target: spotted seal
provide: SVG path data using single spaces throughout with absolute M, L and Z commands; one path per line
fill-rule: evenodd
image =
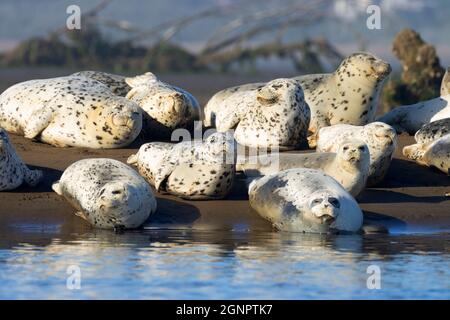
M 257 211 L 262 217 L 270 221 L 276 229 L 283 231 L 296 232 L 326 233 L 333 230 L 348 232 L 359 232 L 363 222 L 363 214 L 357 203 L 351 195 L 335 180 L 321 171 L 313 169 L 295 168 L 264 176 L 251 182 L 249 186 L 249 199 L 251 207 Z
M 450 77 L 448 69 L 443 78 L 441 85 L 441 96 L 430 100 L 419 102 L 415 104 L 396 107 L 394 109 L 378 118 L 378 121 L 381 121 L 391 125 L 399 132 L 406 132 L 411 135 L 415 134 L 419 130 L 426 124 L 450 117 Z
M 142 112 L 137 104 L 125 98 L 113 95 L 108 87 L 95 80 L 80 76 L 69 76 L 57 78 L 27 81 L 12 86 L 0 95 L 0 125 L 7 131 L 21 135 L 31 139 L 35 138 L 43 142 L 59 147 L 116 148 L 127 146 L 138 136 L 142 127 Z
M 242 170 L 247 177 L 266 175 L 293 168 L 308 168 L 321 170 L 336 180 L 354 197 L 358 195 L 364 188 L 369 174 L 370 156 L 367 145 L 362 141 L 354 139 L 341 143 L 336 153 L 303 153 L 299 154 L 289 153 L 282 153 L 272 154 L 247 158 L 243 164 L 239 164 L 240 159 L 238 157 L 238 170 Z
M 390 65 L 386 62 L 369 53 L 355 53 L 345 58 L 335 72 L 328 74 L 316 74 L 300 76 L 294 78 L 302 87 L 306 101 L 311 111 L 311 120 L 309 126 L 309 136 L 308 140 L 310 147 L 316 147 L 316 135 L 320 128 L 341 123 L 356 125 L 364 125 L 374 120 L 380 95 L 385 82 L 391 71 Z M 262 85 L 260 82 L 255 84 L 248 84 L 223 90 L 214 95 L 205 107 L 205 125 L 215 126 L 215 114 L 222 108 L 228 108 L 221 103 L 231 96 L 242 91 L 250 91 Z
M 369 149 L 370 157 L 370 161 L 369 176 L 367 180 L 367 185 L 372 186 L 378 184 L 385 176 L 389 168 L 397 143 L 397 137 L 395 129 L 385 123 L 379 122 L 374 122 L 363 126 L 356 126 L 345 124 L 341 124 L 335 125 L 321 129 L 318 134 L 317 147 L 317 152 L 336 152 L 341 142 L 351 139 L 360 139 L 366 143 Z
M 24 182 L 30 186 L 34 187 L 42 180 L 43 172 L 39 170 L 31 170 L 26 166 L 17 154 L 9 139 L 7 132 L 0 127 L 0 191 L 11 190 L 15 189 L 23 184 Z
M 87 159 L 78 161 L 69 166 L 64 172 L 59 181 L 53 184 L 52 188 L 59 195 L 63 197 L 78 210 L 77 215 L 86 220 L 95 227 L 107 229 L 125 228 L 126 229 L 137 228 L 143 224 L 151 214 L 156 211 L 157 203 L 150 186 L 137 172 L 130 167 L 116 160 L 99 158 L 100 159 Z
M 147 137 L 154 138 L 159 137 L 164 138 L 168 138 L 174 129 L 182 128 L 185 129 L 192 129 L 195 121 L 201 120 L 201 110 L 198 102 L 192 94 L 181 88 L 171 85 L 160 80 L 154 74 L 150 72 L 133 77 L 128 77 L 96 71 L 83 71 L 75 74 L 91 78 L 101 82 L 106 85 L 115 93 L 137 103 L 144 110 L 143 134 Z
M 72 76 L 80 76 L 87 77 L 100 82 L 104 84 L 116 95 L 120 96 L 125 97 L 132 88 L 125 82 L 126 77 L 120 75 L 112 74 L 104 72 L 87 70 L 88 71 L 82 71 L 72 74 Z
M 450 162 L 450 118 L 444 119 L 429 123 L 420 129 L 415 135 L 415 139 L 417 143 L 403 148 L 403 154 L 408 158 L 422 165 L 428 166 L 432 166 L 437 168 L 445 173 L 449 174 Z
M 235 93 L 223 101 L 221 108 L 215 115 L 215 123 L 218 131 L 223 132 L 233 129 L 236 141 L 242 145 L 254 148 L 278 148 L 282 150 L 289 149 L 294 149 L 306 141 L 307 130 L 310 117 L 310 110 L 304 100 L 303 91 L 296 81 L 289 79 L 275 79 L 249 92 L 241 91 Z
M 159 142 L 144 144 L 135 155 L 130 156 L 127 162 L 136 166 L 141 175 L 145 177 L 150 184 L 154 185 L 157 191 L 163 191 L 185 199 L 200 200 L 225 198 L 230 191 L 234 180 L 235 174 L 236 149 L 235 142 L 231 134 L 215 132 L 203 141 L 187 141 L 174 144 Z

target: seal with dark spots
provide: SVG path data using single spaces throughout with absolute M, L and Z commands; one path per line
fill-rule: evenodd
M 11 190 L 15 189 L 23 184 L 24 182 L 30 186 L 34 187 L 42 180 L 43 172 L 39 170 L 32 170 L 28 168 L 20 158 L 13 147 L 5 130 L 0 127 L 0 191 Z
M 403 148 L 403 154 L 408 158 L 415 161 L 420 164 L 426 166 L 433 166 L 447 174 L 449 174 L 450 162 L 450 118 L 444 119 L 429 123 L 420 129 L 415 135 L 415 139 L 417 143 Z
M 310 110 L 304 99 L 302 88 L 292 79 L 275 79 L 266 84 L 249 91 L 238 91 L 232 94 L 218 105 L 214 107 L 214 119 L 217 130 L 223 132 L 234 129 L 234 135 L 237 142 L 247 147 L 268 149 L 277 148 L 283 150 L 296 148 L 306 141 L 307 132 L 310 119 Z M 211 107 L 208 112 L 212 112 Z
M 316 74 L 300 76 L 294 78 L 302 87 L 305 99 L 311 111 L 311 120 L 309 126 L 309 135 L 308 142 L 311 148 L 316 146 L 316 136 L 319 130 L 323 127 L 341 123 L 356 125 L 364 125 L 374 120 L 378 105 L 379 98 L 386 79 L 391 71 L 391 65 L 369 53 L 354 53 L 345 59 L 333 73 L 325 74 Z M 264 85 L 264 83 L 255 83 L 222 90 L 213 96 L 205 108 L 205 125 L 214 125 L 214 114 L 222 108 L 221 102 L 237 92 L 253 90 Z
M 134 77 L 126 77 L 118 75 L 95 71 L 84 71 L 74 74 L 89 77 L 101 82 L 109 87 L 113 93 L 117 94 L 137 103 L 143 110 L 143 132 L 144 137 L 153 138 L 168 138 L 174 129 L 192 129 L 194 126 L 194 121 L 201 120 L 201 110 L 198 102 L 192 94 L 183 89 L 159 80 L 154 74 L 150 72 Z
M 28 81 L 14 85 L 0 95 L 0 125 L 7 131 L 21 135 L 31 139 L 35 139 L 59 147 L 118 148 L 126 146 L 133 142 L 140 132 L 142 127 L 142 112 L 137 104 L 125 98 L 114 95 L 107 86 L 95 80 L 81 76 L 68 76 L 57 78 Z
M 275 228 L 281 231 L 293 232 L 326 233 L 335 231 L 352 232 L 360 231 L 363 221 L 363 214 L 357 203 L 351 195 L 335 180 L 321 171 L 313 169 L 298 168 L 287 170 L 264 176 L 251 182 L 249 186 L 249 199 L 251 207 L 260 215 L 272 223 Z
M 395 129 L 385 123 L 379 122 L 375 122 L 362 126 L 356 126 L 345 124 L 340 124 L 327 127 L 321 129 L 318 134 L 316 152 L 337 152 L 340 144 L 349 139 L 359 139 L 365 142 L 369 148 L 370 158 L 369 176 L 367 180 L 367 185 L 372 186 L 378 184 L 384 177 L 388 170 L 395 150 L 397 145 L 397 135 Z
M 230 192 L 235 176 L 236 146 L 233 136 L 227 133 L 214 133 L 202 141 L 187 141 L 176 144 L 157 142 L 142 145 L 138 153 L 129 157 L 128 163 L 136 165 L 141 175 L 160 192 L 166 192 L 187 199 L 198 200 L 217 199 L 224 198 Z
M 95 227 L 107 229 L 128 229 L 137 228 L 143 224 L 151 214 L 156 211 L 157 203 L 150 186 L 136 171 L 121 162 L 111 159 L 87 159 L 78 161 L 68 167 L 64 172 L 60 180 L 53 184 L 52 188 L 59 195 L 63 197 L 78 210 L 77 215 L 86 220 Z
M 273 153 L 268 155 L 256 156 L 244 159 L 238 158 L 238 163 L 237 170 L 242 170 L 247 177 L 266 175 L 293 168 L 304 168 L 317 169 L 322 171 L 330 176 L 340 183 L 352 196 L 356 196 L 364 189 L 369 174 L 370 162 L 370 156 L 368 146 L 362 141 L 353 139 L 342 142 L 336 153 L 332 152 L 316 153 L 302 153 L 298 154 L 290 153 Z M 244 163 L 240 164 L 241 159 Z
M 411 135 L 415 134 L 419 130 L 425 125 L 446 118 L 450 118 L 450 76 L 447 71 L 442 81 L 441 88 L 441 96 L 430 100 L 419 102 L 415 104 L 395 107 L 389 112 L 378 118 L 378 121 L 384 122 L 394 127 L 399 132 L 406 132 Z

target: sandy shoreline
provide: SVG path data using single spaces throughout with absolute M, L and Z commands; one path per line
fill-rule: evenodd
M 79 233 L 91 229 L 88 224 L 73 214 L 75 210 L 70 205 L 51 190 L 51 184 L 59 178 L 65 168 L 79 159 L 105 157 L 112 158 L 125 162 L 128 156 L 136 151 L 139 143 L 135 143 L 127 149 L 109 150 L 96 150 L 73 148 L 63 149 L 28 140 L 22 137 L 11 135 L 11 139 L 18 152 L 27 164 L 41 168 L 45 174 L 45 179 L 37 188 L 21 187 L 13 192 L 0 192 L 0 233 L 4 237 L 19 240 L 22 234 L 27 232 L 64 234 Z M 450 197 L 445 197 L 445 193 L 450 191 L 450 178 L 436 170 L 419 166 L 405 159 L 400 152 L 403 145 L 413 142 L 413 137 L 401 136 L 399 146 L 386 179 L 380 186 L 365 190 L 357 199 L 365 213 L 365 219 L 393 228 L 427 228 L 450 229 Z M 187 201 L 171 196 L 158 194 L 158 212 L 146 223 L 145 228 L 193 229 L 208 230 L 270 231 L 272 227 L 249 207 L 244 181 L 238 178 L 232 193 L 227 199 L 215 201 Z

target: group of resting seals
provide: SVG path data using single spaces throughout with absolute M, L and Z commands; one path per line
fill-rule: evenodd
M 391 70 L 389 64 L 368 53 L 357 53 L 346 58 L 332 74 L 309 75 L 288 79 L 276 79 L 265 83 L 249 84 L 220 91 L 206 104 L 204 123 L 206 127 L 216 127 L 217 132 L 200 141 L 186 141 L 176 144 L 161 142 L 153 142 L 142 145 L 137 154 L 130 156 L 127 162 L 137 167 L 138 173 L 125 164 L 109 159 L 88 159 L 73 163 L 53 186 L 54 191 L 68 200 L 78 211 L 78 215 L 100 228 L 137 228 L 157 209 L 151 185 L 158 191 L 193 200 L 219 199 L 227 196 L 236 178 L 236 171 L 242 171 L 248 178 L 249 204 L 279 230 L 302 232 L 358 232 L 363 224 L 362 212 L 354 198 L 367 186 L 378 184 L 386 174 L 397 144 L 397 130 L 413 131 L 420 126 L 416 136 L 417 144 L 404 148 L 404 155 L 422 164 L 435 166 L 448 173 L 449 146 L 448 119 L 438 120 L 447 115 L 448 75 L 444 78 L 440 98 L 408 107 L 400 107 L 374 122 L 379 97 L 384 83 Z M 119 148 L 130 144 L 142 131 L 152 136 L 166 129 L 169 134 L 178 128 L 189 128 L 201 115 L 197 100 L 186 91 L 160 81 L 151 73 L 129 78 L 95 71 L 83 71 L 66 77 L 44 80 L 33 80 L 13 86 L 0 95 L 0 126 L 13 133 L 61 147 Z M 40 171 L 29 170 L 18 157 L 6 137 L 0 146 L 0 190 L 16 188 L 23 181 L 34 186 L 43 175 Z M 242 160 L 237 155 L 237 144 L 259 150 L 266 149 L 272 153 Z M 306 143 L 316 148 L 316 153 L 298 154 L 276 152 L 297 148 Z
M 296 82 L 301 86 L 297 90 L 303 92 L 298 94 L 305 98 L 305 103 L 309 106 L 310 112 L 301 112 L 297 126 L 303 129 L 304 123 L 309 123 L 308 130 L 308 142 L 310 147 L 316 147 L 316 136 L 321 128 L 342 123 L 357 125 L 364 125 L 374 120 L 379 98 L 384 83 L 391 71 L 389 64 L 368 53 L 355 53 L 344 59 L 336 71 L 330 74 L 320 74 L 301 76 L 291 79 L 279 79 L 275 81 L 289 83 Z M 238 122 L 247 120 L 251 126 L 253 116 L 250 112 L 258 113 L 259 106 L 254 107 L 255 100 L 272 101 L 278 108 L 277 112 L 281 114 L 280 110 L 285 110 L 286 105 L 280 107 L 283 103 L 278 103 L 277 94 L 270 89 L 272 83 L 265 83 L 248 84 L 223 90 L 215 94 L 205 106 L 205 118 L 204 122 L 206 126 L 216 126 L 220 132 L 223 127 L 223 123 L 229 119 L 223 114 L 240 113 L 240 117 L 233 122 L 234 126 Z M 264 130 L 269 130 L 278 117 L 262 124 L 256 123 L 257 130 L 262 125 Z M 236 131 L 236 139 L 242 144 L 247 144 L 239 137 L 240 132 Z M 250 102 L 241 100 L 243 96 L 248 97 Z M 286 134 L 282 126 L 279 135 Z M 254 138 L 250 136 L 248 144 L 251 144 Z M 226 125 L 224 129 L 228 129 L 230 125 Z M 241 101 L 240 105 L 235 101 Z
M 160 81 L 151 73 L 129 78 L 98 72 L 87 71 L 60 78 L 27 81 L 10 87 L 0 95 L 0 126 L 9 132 L 25 136 L 26 138 L 35 139 L 58 147 L 117 148 L 125 147 L 134 141 L 142 129 L 147 133 L 156 133 L 165 128 L 170 131 L 177 128 L 185 128 L 193 126 L 194 121 L 199 119 L 200 115 L 198 103 L 192 95 L 183 90 Z

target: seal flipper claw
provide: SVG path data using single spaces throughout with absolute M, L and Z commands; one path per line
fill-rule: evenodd
M 85 213 L 84 213 L 81 211 L 77 211 L 76 213 L 75 211 L 75 215 L 87 221 L 89 221 L 86 216 Z

